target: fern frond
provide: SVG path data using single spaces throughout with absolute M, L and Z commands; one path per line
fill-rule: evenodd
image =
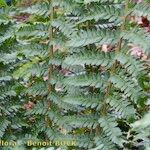
M 107 102 L 113 109 L 117 114 L 118 112 L 120 116 L 126 119 L 131 118 L 129 117 L 134 117 L 136 112 L 133 105 L 131 104 L 127 98 L 124 98 L 118 95 L 117 96 L 118 93 L 115 94 L 117 95 L 112 96 L 110 96 L 107 98 Z
M 109 68 L 112 64 L 113 59 L 113 55 L 111 53 L 107 53 L 101 52 L 97 50 L 98 51 L 83 51 L 80 53 L 74 54 L 70 56 L 66 57 L 66 58 L 64 62 L 65 63 L 68 65 L 97 65 L 97 66 L 101 65 L 101 66 Z
M 84 87 L 89 86 L 98 88 L 102 88 L 104 85 L 104 83 L 107 79 L 98 74 L 93 74 L 89 75 L 80 75 L 73 77 L 69 77 L 65 79 L 64 78 L 63 84 L 66 85 L 79 86 L 83 86 L 81 87 L 86 86 Z
M 79 112 L 83 110 L 84 109 L 79 106 L 75 106 L 74 104 L 74 106 L 69 103 L 62 100 L 63 98 L 62 99 L 61 94 L 59 97 L 57 93 L 57 96 L 56 93 L 53 93 L 49 95 L 47 99 L 49 100 L 47 101 L 50 101 L 57 105 L 59 108 L 72 111 L 74 112 L 78 112 L 79 110 Z
M 53 20 L 52 25 L 52 26 L 56 28 L 64 34 L 65 36 L 70 38 L 70 35 L 75 33 L 76 31 L 75 27 L 74 29 L 75 26 L 72 22 L 65 20 L 61 18 L 60 19 L 58 18 L 57 20 Z
M 121 146 L 123 146 L 124 141 L 122 137 L 122 133 L 120 129 L 120 128 L 117 127 L 118 123 L 117 124 L 116 119 L 111 116 L 106 116 L 108 117 L 101 117 L 98 122 L 99 122 L 101 127 L 102 127 L 104 132 L 109 138 L 113 142 Z
M 105 134 L 101 134 L 101 136 L 99 137 L 95 137 L 94 140 L 95 138 L 96 148 L 90 149 L 93 150 L 109 150 L 109 149 L 113 150 L 117 150 L 116 146 L 115 145 Z
M 16 92 L 13 90 L 11 86 L 6 86 L 8 87 L 4 86 L 6 87 L 1 86 L 3 87 L 0 86 L 0 99 L 3 100 L 9 97 L 15 97 L 16 96 Z
M 9 23 L 10 21 L 8 15 L 4 14 L 0 14 L 0 25 L 5 24 L 5 25 Z
M 101 31 L 93 30 L 89 30 L 85 31 L 80 31 L 78 35 L 74 36 L 71 40 L 67 42 L 67 45 L 71 47 L 82 47 L 87 45 L 96 43 L 100 45 L 105 44 L 112 44 L 116 43 L 116 42 L 119 37 L 118 37 L 119 35 L 117 31 L 113 30 L 99 30 Z
M 0 45 L 4 44 L 2 43 L 10 39 L 14 38 L 14 31 L 12 26 L 11 28 L 10 28 L 1 36 L 0 37 Z
M 67 124 L 68 124 L 74 128 L 83 128 L 85 127 L 91 129 L 91 128 L 94 129 L 98 126 L 98 121 L 97 123 L 98 119 L 98 116 L 91 115 L 91 116 L 89 115 L 81 116 L 71 115 L 73 116 L 68 116 L 61 118 L 64 119 L 64 123 Z
M 101 19 L 104 19 L 109 21 L 110 22 L 114 22 L 118 23 L 117 22 L 119 23 L 120 10 L 116 8 L 112 5 L 104 5 L 100 4 L 102 5 L 94 5 L 94 7 L 90 7 L 90 9 L 89 9 L 87 14 L 82 17 L 78 23 L 77 21 L 77 24 L 85 22 L 89 20 L 93 20 L 97 21 Z
M 0 77 L 0 82 L 5 81 L 9 81 L 13 78 L 10 76 L 6 76 L 2 75 L 4 76 Z
M 148 112 L 148 113 L 144 115 L 144 117 L 137 121 L 135 121 L 132 125 L 131 123 L 132 129 L 135 133 L 136 131 L 136 135 L 134 135 L 135 137 L 134 142 L 137 144 L 135 145 L 140 145 L 144 147 L 144 149 L 148 150 L 150 146 L 149 135 L 150 137 L 150 122 L 149 120 L 150 116 L 150 112 Z
M 146 73 L 145 69 L 146 70 L 143 63 L 138 60 L 137 60 L 130 55 L 131 54 L 126 54 L 122 52 L 117 54 L 116 53 L 115 59 L 120 62 L 123 67 L 127 69 L 129 73 L 135 77 L 137 77 L 142 74 L 146 74 Z
M 139 100 L 142 94 L 143 96 L 143 92 L 142 88 L 139 87 L 136 80 L 135 82 L 133 81 L 124 74 L 122 73 L 118 73 L 120 74 L 115 74 L 110 77 L 110 80 L 116 88 L 119 88 L 127 97 L 131 97 L 131 100 L 135 102 L 136 104 L 138 100 L 138 98 Z
M 8 127 L 10 123 L 11 122 L 5 119 L 2 119 L 1 117 L 0 122 L 0 140 L 2 138 L 5 132 L 5 131 Z
M 44 103 L 40 102 L 38 102 L 33 108 L 25 113 L 25 115 L 34 115 L 32 114 L 39 115 L 45 115 L 47 113 L 48 109 L 46 109 Z
M 95 95 L 97 94 L 93 95 L 92 94 L 86 95 L 81 95 L 77 94 L 79 95 L 68 95 L 63 97 L 62 100 L 62 101 L 67 103 L 70 104 L 80 107 L 78 106 L 82 106 L 88 108 L 96 108 L 94 109 L 98 110 L 100 109 L 102 104 L 100 104 L 100 99 L 104 98 L 101 96 L 103 95 Z
M 17 57 L 17 53 L 15 52 L 11 52 L 13 53 L 1 53 L 0 59 L 0 63 L 1 62 L 6 65 L 11 64 L 16 62 Z
M 144 16 L 142 17 L 147 17 L 149 21 L 150 19 L 150 8 L 148 3 L 142 2 L 144 3 L 141 3 L 135 6 L 132 13 L 134 16 L 140 17 Z
M 24 10 L 20 10 L 20 13 L 25 13 L 32 14 L 33 16 L 33 14 L 37 16 L 41 16 L 48 17 L 49 13 L 50 6 L 48 2 L 44 2 L 37 4 L 33 5 L 30 7 L 23 9 L 25 8 L 21 8 Z
M 149 48 L 150 50 L 150 44 L 149 40 L 150 42 L 150 37 L 149 33 L 145 31 L 142 29 L 133 29 L 130 31 L 126 31 L 122 32 L 123 39 L 127 40 L 131 43 L 135 45 L 140 47 L 141 49 L 142 47 L 142 51 L 147 54 L 150 55 Z
M 61 9 L 63 9 L 63 11 L 67 14 L 73 14 L 72 18 L 71 16 L 68 18 L 72 19 L 76 18 L 76 15 L 78 19 L 78 16 L 82 14 L 84 11 L 83 12 L 84 7 L 82 5 L 78 4 L 74 1 L 70 0 L 62 0 L 64 1 L 60 0 L 56 0 L 53 2 L 53 6 L 58 7 Z
M 47 84 L 43 82 L 38 82 L 34 84 L 26 90 L 26 94 L 27 93 L 30 95 L 35 96 L 42 95 L 43 96 L 47 94 L 48 92 L 49 91 L 45 90 L 47 88 Z
M 26 56 L 28 58 L 32 57 L 37 56 L 43 57 L 48 55 L 48 50 L 47 52 L 48 46 L 46 44 L 32 43 L 32 42 L 29 44 L 23 44 L 17 47 L 18 51 L 18 54 L 22 54 Z
M 20 25 L 20 29 L 19 27 L 17 34 L 16 32 L 17 38 L 24 40 L 23 39 L 25 40 L 26 38 L 26 40 L 30 38 L 33 38 L 34 40 L 40 38 L 48 37 L 48 33 L 47 32 L 48 28 L 48 24 L 46 23 L 35 23 L 32 25 Z
M 33 61 L 29 61 L 27 62 L 22 64 L 22 62 L 18 68 L 18 70 L 15 70 L 13 73 L 13 77 L 16 78 L 23 78 L 24 76 L 24 79 L 29 79 L 32 75 L 34 76 L 41 77 L 39 76 L 43 75 L 47 73 L 46 66 L 48 65 L 44 64 L 40 64 L 39 61 L 40 59 L 37 57 L 35 57 L 31 60 Z

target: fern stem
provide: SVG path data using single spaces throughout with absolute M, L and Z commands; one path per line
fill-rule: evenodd
M 53 4 L 53 0 L 51 0 L 50 3 L 50 23 L 52 23 L 54 16 Z M 48 72 L 48 79 L 50 80 L 52 76 L 53 70 L 53 65 L 49 65 Z M 50 25 L 49 30 L 49 37 L 50 43 L 53 39 L 53 29 L 52 25 Z M 50 60 L 53 56 L 53 44 L 51 43 L 49 50 L 49 58 Z M 53 86 L 50 84 L 49 83 L 48 88 L 49 93 L 53 90 Z
M 50 20 L 49 35 L 50 44 L 49 53 L 49 59 L 52 59 L 53 57 L 53 46 L 52 42 L 53 38 L 53 29 L 52 25 L 51 25 L 54 18 L 54 13 L 53 4 L 53 0 L 50 0 Z M 52 77 L 53 70 L 53 66 L 51 63 L 48 68 L 48 81 L 50 81 L 50 80 Z M 46 115 L 45 120 L 45 122 L 47 127 L 50 127 L 51 123 L 51 121 Z M 49 95 L 54 89 L 54 87 L 49 83 L 48 84 L 48 89 Z M 49 101 L 48 104 L 49 110 L 51 106 L 50 102 Z

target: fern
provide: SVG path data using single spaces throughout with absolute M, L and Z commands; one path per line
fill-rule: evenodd
M 94 51 L 84 51 L 81 53 L 74 54 L 72 55 L 67 57 L 64 62 L 65 63 L 68 65 L 88 65 L 92 64 L 90 65 L 95 65 L 99 66 L 100 65 L 104 67 L 108 67 L 108 69 L 111 65 L 112 60 L 113 62 L 113 56 L 110 54 L 105 54 L 104 52 Z
M 80 30 L 79 35 L 76 36 L 69 41 L 68 41 L 67 45 L 71 47 L 77 47 L 84 46 L 95 43 L 100 44 L 112 44 L 116 42 L 118 35 L 118 33 L 114 31 L 108 30 L 109 31 L 105 30 L 99 31 L 94 30 L 90 31 L 92 30 L 88 30 L 86 31 L 81 31 Z
M 79 108 L 80 105 L 86 108 L 90 108 L 88 107 L 93 108 L 100 109 L 102 105 L 102 104 L 99 103 L 99 101 L 102 97 L 102 95 L 95 95 L 97 94 L 93 95 L 91 94 L 85 95 L 81 95 L 77 94 L 79 95 L 72 94 L 74 95 L 69 95 L 62 98 L 63 102 L 65 102 L 69 104 L 75 105 L 76 107 L 76 104 Z
M 99 120 L 100 126 L 103 127 L 104 133 L 108 136 L 110 136 L 110 139 L 115 143 L 121 146 L 124 146 L 122 145 L 124 141 L 121 137 L 122 135 L 121 131 L 117 126 L 117 124 L 114 118 L 110 116 L 106 116 L 108 117 L 101 117 Z
M 137 75 L 137 77 L 143 74 L 146 74 L 147 73 L 143 63 L 142 62 L 137 60 L 134 58 L 129 54 L 124 53 L 120 52 L 122 53 L 118 53 L 116 56 L 116 60 L 120 62 L 123 66 L 124 67 L 128 70 L 128 73 L 136 77 Z
M 114 144 L 108 139 L 109 138 L 104 135 L 104 134 L 102 135 L 100 136 L 102 137 L 97 137 L 95 138 L 95 142 L 97 146 L 98 147 L 91 149 L 94 150 L 105 150 L 109 149 L 116 150 L 116 148 L 115 144 Z
M 77 24 L 82 23 L 86 21 L 94 19 L 96 21 L 101 20 L 99 19 L 104 19 L 109 21 L 110 22 L 117 22 L 115 23 L 119 22 L 118 18 L 120 14 L 119 15 L 119 10 L 114 10 L 118 8 L 116 8 L 112 5 L 99 5 L 101 6 L 96 5 L 96 6 L 90 9 L 90 13 L 88 10 L 88 13 L 84 16 L 82 18 Z
M 149 139 L 148 136 L 149 138 L 150 128 L 149 115 L 150 113 L 147 113 L 143 118 L 133 123 L 132 126 L 133 131 L 137 132 L 136 133 L 135 137 L 134 142 L 136 142 L 136 144 L 141 146 L 143 148 L 147 150 L 149 149 L 150 145 Z M 137 141 L 139 140 L 143 140 L 139 143 Z
M 0 106 L 1 104 L 0 109 L 1 114 L 0 121 L 0 139 L 9 139 L 8 136 L 12 138 L 12 137 L 16 137 L 15 133 L 14 133 L 12 132 L 14 129 L 14 132 L 17 130 L 13 128 L 14 120 L 18 120 L 19 111 L 22 109 L 22 101 L 21 103 L 18 97 L 18 94 L 21 90 L 21 85 L 19 85 L 17 81 L 16 82 L 12 76 L 12 73 L 15 67 L 15 63 L 17 62 L 17 55 L 15 49 L 18 43 L 15 37 L 15 34 L 16 26 L 13 21 L 14 20 L 10 20 L 11 16 L 10 17 L 10 13 L 13 13 L 11 9 L 7 8 L 5 8 L 0 10 L 1 11 L 0 24 L 0 56 L 0 101 L 1 99 Z M 20 88 L 20 91 L 16 90 Z
M 132 13 L 133 13 L 134 16 L 143 16 L 148 18 L 149 21 L 150 19 L 149 13 L 150 15 L 149 10 L 149 5 L 146 4 L 148 3 L 140 3 L 140 4 L 135 6 Z
M 147 53 L 149 56 L 149 46 L 150 48 L 149 41 L 150 37 L 148 33 L 144 33 L 146 32 L 141 29 L 135 29 L 137 28 L 133 29 L 132 29 L 131 33 L 130 31 L 123 32 L 122 35 L 123 33 L 123 38 L 136 45 L 137 45 L 142 48 L 143 52 Z
M 148 121 L 149 113 L 142 120 L 138 119 L 149 111 L 149 71 L 144 61 L 131 55 L 130 44 L 141 47 L 142 54 L 149 56 L 149 43 L 150 37 L 148 32 L 131 22 L 132 16 L 143 16 L 149 18 L 149 6 L 147 2 L 143 2 L 136 4 L 126 0 L 52 0 L 50 1 L 35 1 L 33 6 L 25 7 L 7 7 L 1 9 L 0 20 L 0 113 L 1 117 L 0 130 L 0 138 L 6 140 L 14 140 L 18 139 L 22 142 L 21 146 L 26 148 L 23 142 L 29 139 L 37 141 L 45 141 L 50 140 L 54 142 L 60 140 L 75 141 L 76 145 L 70 146 L 62 145 L 57 147 L 64 149 L 91 150 L 103 150 L 132 149 L 149 148 L 149 123 Z M 20 21 L 18 17 L 23 17 L 27 17 L 24 21 Z M 58 145 L 51 145 L 56 148 Z M 34 145 L 29 148 L 33 149 Z
M 7 126 L 11 123 L 7 120 L 6 119 L 2 119 L 1 122 L 0 127 L 1 125 L 0 134 L 0 138 L 2 138 L 5 132 L 5 130 L 9 127 Z
M 33 15 L 40 16 L 48 17 L 49 13 L 49 3 L 48 2 L 44 2 L 41 4 L 37 4 L 33 5 L 30 7 L 26 9 L 22 8 L 23 9 L 19 11 L 22 13 L 28 13 Z
M 118 76 L 117 74 L 110 77 L 110 81 L 114 84 L 115 87 L 120 89 L 127 97 L 130 97 L 131 95 L 131 99 L 135 102 L 137 102 L 140 97 L 143 93 L 141 88 L 140 87 L 135 84 L 137 83 L 135 83 L 131 80 L 130 80 L 126 77 L 125 76 L 125 75 L 120 73 Z
M 130 103 L 132 102 L 127 101 L 127 98 L 124 98 L 117 95 L 117 92 L 116 95 L 108 97 L 107 102 L 113 109 L 117 113 L 123 118 L 127 118 L 128 119 L 135 116 L 136 110 L 135 112 L 134 106 Z

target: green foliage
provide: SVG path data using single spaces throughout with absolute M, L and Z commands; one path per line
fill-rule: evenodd
M 127 0 L 54 0 L 48 1 L 37 1 L 31 7 L 21 7 L 13 8 L 9 7 L 1 9 L 0 20 L 0 121 L 0 138 L 7 140 L 20 140 L 21 143 L 29 139 L 40 141 L 50 140 L 54 142 L 59 140 L 76 141 L 76 145 L 70 146 L 56 146 L 54 143 L 50 149 L 56 149 L 58 148 L 67 150 L 74 149 L 81 150 L 85 149 L 90 150 L 145 149 L 150 149 L 149 136 L 149 106 L 149 71 L 146 65 L 146 62 L 132 55 L 130 45 L 134 46 L 138 46 L 145 55 L 149 55 L 150 43 L 150 36 L 148 32 L 136 25 L 130 20 L 132 16 L 146 16 L 149 20 L 149 5 L 145 2 L 136 5 Z M 43 148 L 31 146 L 30 149 L 38 149 Z M 24 143 L 21 148 L 27 149 Z
M 0 7 L 6 7 L 7 5 L 5 1 L 6 0 L 0 0 Z
M 78 47 L 82 46 L 82 47 L 90 44 L 97 43 L 100 45 L 103 44 L 112 44 L 116 42 L 117 41 L 118 33 L 117 31 L 111 30 L 99 30 L 101 31 L 93 30 L 89 30 L 85 31 L 79 31 L 78 35 L 73 37 L 70 41 L 67 42 L 68 46 L 73 47 Z
M 109 68 L 110 67 L 112 63 L 111 63 L 113 60 L 113 55 L 104 53 L 105 52 L 95 51 L 90 50 L 88 51 L 83 51 L 80 53 L 75 53 L 72 55 L 67 57 L 64 62 L 65 63 L 68 65 L 94 65 L 98 66 L 100 65 L 104 67 L 108 66 L 107 67 Z
M 22 104 L 21 100 L 22 96 L 20 95 L 21 96 L 17 95 L 22 91 L 22 86 L 13 78 L 12 74 L 15 68 L 15 64 L 17 64 L 17 60 L 18 58 L 16 52 L 16 48 L 18 44 L 18 43 L 15 37 L 16 26 L 14 22 L 11 20 L 10 15 L 12 13 L 10 9 L 10 11 L 6 11 L 3 9 L 1 9 L 1 13 L 0 24 L 0 71 L 0 139 L 7 140 L 13 140 L 18 137 L 18 134 L 15 134 L 16 131 L 20 130 L 22 126 L 18 117 L 22 117 L 24 115 L 19 113 L 22 109 Z M 24 122 L 24 120 L 21 121 Z
M 106 116 L 108 117 L 102 117 L 97 121 L 101 124 L 100 125 L 103 129 L 104 133 L 108 136 L 109 136 L 110 140 L 112 140 L 112 142 L 113 142 L 119 145 L 119 146 L 123 146 L 123 144 L 124 140 L 121 138 L 122 134 L 121 130 L 117 127 L 118 125 L 116 121 L 116 119 L 111 116 Z
M 128 31 L 122 32 L 123 36 L 123 38 L 136 45 L 142 48 L 143 51 L 149 55 L 149 51 L 150 43 L 148 42 L 150 38 L 150 35 L 147 33 L 142 29 L 138 29 L 134 28 L 134 29 L 131 30 L 133 31 Z
M 148 4 L 143 2 L 144 3 L 140 3 L 140 4 L 135 6 L 133 10 L 133 15 L 138 16 L 143 16 L 148 18 L 149 21 L 150 19 L 150 15 L 149 10 L 150 12 L 149 7 L 149 5 Z
M 132 124 L 133 130 L 133 131 L 137 132 L 136 133 L 134 141 L 137 145 L 143 145 L 145 148 L 147 150 L 150 148 L 150 142 L 148 137 L 150 136 L 150 123 L 149 119 L 150 117 L 150 113 L 147 113 L 143 118 L 137 121 Z M 143 141 L 139 143 L 138 140 L 142 140 Z

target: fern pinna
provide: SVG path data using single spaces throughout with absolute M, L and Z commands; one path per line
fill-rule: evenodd
M 24 105 L 24 110 L 22 114 L 25 121 L 22 125 L 20 138 L 22 142 L 31 139 L 37 141 L 53 141 L 53 146 L 67 150 L 71 149 L 84 150 L 95 150 L 140 149 L 149 149 L 150 145 L 149 141 L 149 128 L 150 122 L 145 119 L 149 117 L 148 113 L 142 120 L 142 118 L 149 110 L 149 71 L 147 68 L 146 62 L 133 55 L 131 51 L 134 46 L 138 47 L 148 58 L 150 54 L 150 47 L 149 43 L 150 35 L 145 29 L 138 26 L 133 18 L 143 16 L 149 18 L 149 8 L 148 1 L 144 1 L 138 4 L 128 0 L 48 0 L 36 2 L 36 4 L 26 8 L 20 7 L 16 10 L 20 16 L 27 15 L 26 20 L 17 22 L 14 31 L 15 36 L 8 34 L 7 37 L 10 35 L 11 39 L 16 39 L 17 45 L 14 43 L 10 45 L 16 45 L 15 53 L 17 53 L 18 62 L 14 62 L 13 78 L 18 81 L 22 88 L 17 94 Z M 75 141 L 74 145 L 56 145 L 54 141 Z M 144 123 L 140 126 L 140 122 Z M 34 147 L 34 145 L 28 148 Z

